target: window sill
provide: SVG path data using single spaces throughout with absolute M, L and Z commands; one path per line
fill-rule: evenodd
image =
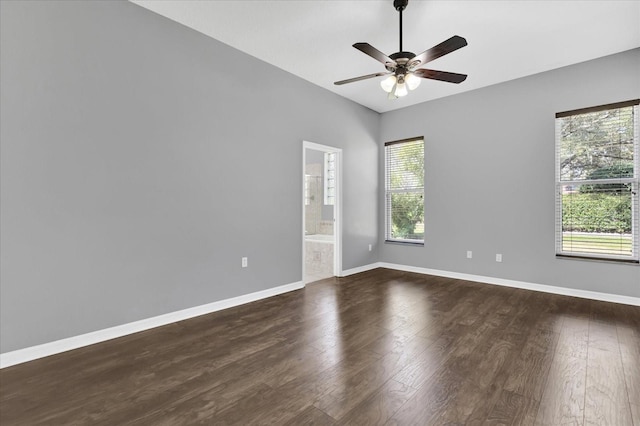
M 401 245 L 408 246 L 416 246 L 423 247 L 424 245 L 424 241 L 420 241 L 400 240 L 385 240 L 385 244 Z
M 638 260 L 632 259 L 621 259 L 611 258 L 584 256 L 578 255 L 556 254 L 556 259 L 569 260 L 573 260 L 592 261 L 608 263 L 624 264 L 633 265 L 639 265 L 640 263 Z

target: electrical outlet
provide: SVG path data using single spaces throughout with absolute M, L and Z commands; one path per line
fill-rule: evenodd
M 496 254 L 496 262 L 502 262 L 502 254 Z
M 466 257 L 469 259 L 473 258 L 472 257 L 472 251 L 467 251 L 466 253 Z
M 372 245 L 370 243 L 368 246 L 368 249 L 371 253 L 372 249 Z
M 241 262 L 242 265 L 242 268 L 244 268 L 248 267 L 248 258 L 246 257 L 242 257 L 242 262 L 241 260 L 242 264 Z

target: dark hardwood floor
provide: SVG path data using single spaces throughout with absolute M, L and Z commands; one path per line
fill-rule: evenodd
M 0 370 L 0 425 L 133 424 L 147 425 L 226 424 L 330 425 L 335 424 L 374 425 L 503 424 L 640 425 L 640 308 L 410 273 L 379 269 L 340 279 L 330 279 L 309 285 L 305 289 L 12 367 Z

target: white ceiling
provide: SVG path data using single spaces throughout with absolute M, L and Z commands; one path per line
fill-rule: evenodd
M 431 80 L 426 80 L 406 97 L 389 101 L 379 85 L 382 77 L 335 87 L 334 81 L 384 71 L 383 65 L 352 47 L 355 42 L 367 42 L 388 55 L 398 50 L 398 14 L 392 6 L 393 0 L 274 1 L 270 0 L 232 1 L 154 0 L 130 0 L 137 4 L 189 27 L 378 112 L 384 112 L 623 51 L 640 46 L 640 0 L 492 0 L 411 0 L 403 15 L 404 36 L 403 49 L 417 54 L 457 34 L 467 39 L 468 46 L 427 64 L 425 68 L 469 74 L 468 79 L 459 85 Z

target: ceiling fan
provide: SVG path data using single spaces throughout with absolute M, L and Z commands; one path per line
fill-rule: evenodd
M 335 82 L 336 86 L 381 76 L 390 75 L 381 82 L 382 89 L 389 93 L 388 98 L 393 99 L 407 95 L 408 91 L 418 87 L 422 78 L 437 80 L 458 84 L 466 79 L 468 75 L 428 69 L 419 69 L 418 67 L 463 47 L 467 45 L 466 39 L 456 35 L 441 43 L 417 55 L 411 52 L 405 52 L 402 48 L 402 12 L 407 6 L 409 0 L 393 0 L 394 7 L 399 13 L 399 51 L 388 56 L 369 44 L 362 42 L 356 43 L 352 46 L 383 64 L 387 71 L 362 76 Z

